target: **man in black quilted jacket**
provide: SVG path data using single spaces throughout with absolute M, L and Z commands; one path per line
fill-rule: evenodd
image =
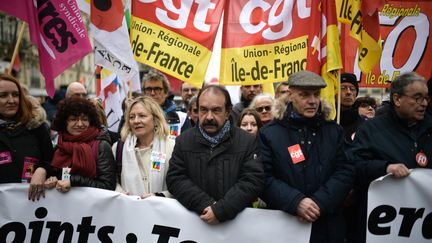
M 230 100 L 229 93 L 223 88 L 219 86 L 206 86 L 198 95 L 199 122 L 197 126 L 184 132 L 177 138 L 166 179 L 168 189 L 181 204 L 200 215 L 201 220 L 209 224 L 216 224 L 233 218 L 246 207 L 251 205 L 261 192 L 264 185 L 264 172 L 257 149 L 255 137 L 235 126 L 229 118 L 232 105 Z

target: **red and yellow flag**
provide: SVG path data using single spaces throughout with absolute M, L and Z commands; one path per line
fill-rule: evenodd
M 365 73 L 369 73 L 372 69 L 380 60 L 382 51 L 382 43 L 380 35 L 379 27 L 378 9 L 384 4 L 383 0 L 370 1 L 362 0 L 336 0 L 338 16 L 338 20 L 343 23 L 350 24 L 350 36 L 359 41 L 358 56 L 359 69 Z
M 317 4 L 312 6 L 312 16 L 314 23 L 321 23 L 313 25 L 313 27 L 309 36 L 309 46 L 312 46 L 308 53 L 308 60 L 307 69 L 316 73 L 321 73 L 321 75 L 327 83 L 327 87 L 321 91 L 321 98 L 329 103 L 332 107 L 332 111 L 330 118 L 334 119 L 336 115 L 335 100 L 335 95 L 337 94 L 338 84 L 338 72 L 342 67 L 342 62 L 336 13 L 335 2 L 331 0 L 322 0 Z

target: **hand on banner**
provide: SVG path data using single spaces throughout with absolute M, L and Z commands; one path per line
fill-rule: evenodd
M 398 178 L 402 178 L 408 176 L 410 173 L 409 169 L 403 164 L 401 163 L 397 163 L 399 164 L 389 164 L 386 169 L 386 172 L 393 175 L 394 177 Z
M 145 199 L 151 196 L 154 196 L 154 194 L 150 193 L 146 194 L 144 194 L 140 196 L 141 199 Z
M 45 197 L 44 183 L 46 178 L 46 171 L 44 168 L 40 167 L 36 169 L 36 170 L 33 174 L 31 180 L 28 192 L 28 199 L 33 201 L 38 200 L 42 197 L 40 196 Z
M 56 188 L 59 192 L 63 192 L 64 193 L 69 191 L 71 186 L 70 181 L 68 180 L 59 180 L 58 182 L 57 180 Z
M 45 182 L 44 185 L 46 189 L 50 189 L 55 188 L 56 185 L 58 180 L 57 177 L 53 176 L 49 177 Z
M 302 221 L 313 222 L 317 220 L 319 218 L 320 214 L 320 210 L 319 206 L 311 199 L 309 198 L 305 198 L 300 201 L 300 202 L 297 208 L 297 216 L 298 214 L 300 220 Z
M 219 224 L 219 221 L 214 214 L 212 209 L 210 205 L 203 210 L 203 211 L 200 217 L 203 221 L 207 223 L 212 225 Z

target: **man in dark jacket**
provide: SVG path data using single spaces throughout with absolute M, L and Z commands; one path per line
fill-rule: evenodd
M 352 158 L 356 166 L 357 173 L 356 180 L 356 188 L 362 189 L 360 196 L 359 207 L 361 215 L 357 224 L 357 234 L 353 240 L 348 242 L 365 242 L 366 238 L 366 224 L 367 190 L 370 182 L 389 173 L 398 178 L 408 176 L 410 168 L 432 168 L 431 162 L 432 158 L 427 148 L 431 148 L 432 144 L 432 139 L 427 139 L 428 134 L 428 130 L 432 129 L 432 119 L 430 114 L 426 113 L 427 106 L 430 99 L 424 78 L 412 72 L 401 75 L 394 79 L 391 85 L 390 96 L 390 100 L 391 104 L 389 110 L 384 114 L 369 121 L 360 127 L 357 132 L 355 138 L 348 151 L 348 156 Z
M 251 206 L 252 202 L 257 198 L 262 191 L 264 184 L 264 175 L 260 157 L 258 155 L 255 138 L 239 128 L 234 126 L 229 119 L 230 110 L 232 106 L 228 92 L 219 86 L 207 86 L 198 93 L 199 122 L 196 127 L 188 130 L 177 138 L 166 179 L 168 189 L 181 204 L 200 215 L 201 220 L 209 224 L 215 224 L 232 219 L 247 206 Z
M 354 176 L 353 166 L 346 157 L 344 153 L 344 141 L 342 128 L 333 121 L 326 120 L 326 115 L 322 113 L 320 98 L 320 90 L 327 85 L 322 78 L 314 73 L 307 71 L 301 71 L 290 75 L 288 82 L 290 87 L 288 94 L 291 101 L 281 114 L 275 114 L 275 120 L 260 130 L 259 139 L 259 146 L 266 176 L 266 185 L 263 198 L 269 208 L 282 210 L 298 217 L 301 221 L 313 223 L 310 242 L 343 242 L 344 223 L 342 213 L 342 204 L 344 199 L 351 187 Z
M 262 93 L 262 84 L 258 84 L 256 85 L 244 85 L 240 87 L 241 93 L 241 98 L 240 96 L 241 101 L 239 103 L 235 104 L 231 111 L 231 116 L 234 123 L 235 124 L 237 124 L 237 121 L 241 112 L 250 105 L 251 101 L 258 95 Z
M 365 120 L 359 115 L 357 107 L 354 107 L 354 104 L 359 91 L 359 88 L 356 76 L 351 73 L 342 73 L 341 76 L 341 82 L 340 87 L 341 91 L 340 120 L 340 124 L 343 128 L 345 136 L 346 142 L 351 142 L 357 129 Z

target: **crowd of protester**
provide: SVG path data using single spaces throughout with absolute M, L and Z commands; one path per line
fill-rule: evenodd
M 359 89 L 357 76 L 346 73 L 341 75 L 340 125 L 330 118 L 330 106 L 320 99 L 320 91 L 327 86 L 321 76 L 307 71 L 299 71 L 277 86 L 275 97 L 263 93 L 262 85 L 246 85 L 241 87 L 241 102 L 231 105 L 231 98 L 226 89 L 220 86 L 211 85 L 200 88 L 184 83 L 181 88 L 182 102 L 179 106 L 172 99 L 169 82 L 164 74 L 153 69 L 142 78 L 143 93 L 123 102 L 124 114 L 119 131 L 109 131 L 102 104 L 96 99 L 88 99 L 85 87 L 77 82 L 71 83 L 65 92 L 56 92 L 55 96 L 42 105 L 26 93 L 16 78 L 6 74 L 0 74 L 0 183 L 29 183 L 28 200 L 41 200 L 47 190 L 54 189 L 65 194 L 74 187 L 91 187 L 117 191 L 129 195 L 137 195 L 144 199 L 151 196 L 173 197 L 188 209 L 197 213 L 203 221 L 209 224 L 216 224 L 235 218 L 238 213 L 258 201 L 259 207 L 280 210 L 295 216 L 301 221 L 312 225 L 310 242 L 365 242 L 367 190 L 372 181 L 388 173 L 398 178 L 409 176 L 409 168 L 432 168 L 432 163 L 420 163 L 416 157 L 421 154 L 432 160 L 432 133 L 431 82 L 413 72 L 401 74 L 393 80 L 390 89 L 390 99 L 377 113 L 378 101 L 371 97 L 358 97 Z

